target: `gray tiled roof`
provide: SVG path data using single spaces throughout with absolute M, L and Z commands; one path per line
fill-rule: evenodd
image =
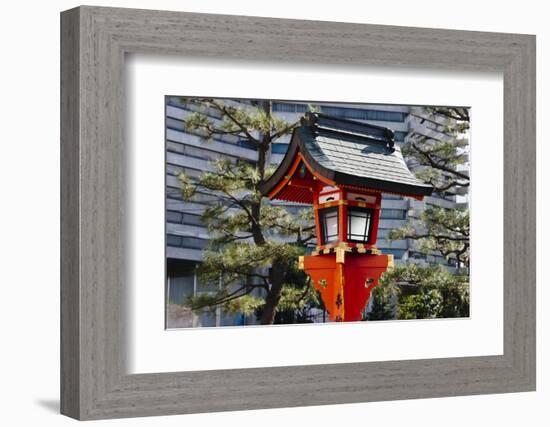
M 415 177 L 409 170 L 404 160 L 400 149 L 396 147 L 392 148 L 382 146 L 378 143 L 358 142 L 337 137 L 319 136 L 312 140 L 306 142 L 309 153 L 320 164 L 328 169 L 346 174 L 373 179 L 391 181 L 399 183 L 429 187 Z
M 266 194 L 285 173 L 297 151 L 301 152 L 308 163 L 322 175 L 339 184 L 360 186 L 391 193 L 397 193 L 418 196 L 431 195 L 432 187 L 416 178 L 408 168 L 404 160 L 400 149 L 394 146 L 393 133 L 390 129 L 363 123 L 331 117 L 315 113 L 309 113 L 301 126 L 295 129 L 288 152 L 278 169 L 264 187 Z

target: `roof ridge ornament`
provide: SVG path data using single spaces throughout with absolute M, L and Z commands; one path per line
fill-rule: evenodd
M 393 149 L 395 144 L 394 137 L 394 133 L 391 129 L 384 127 L 342 118 L 331 116 L 316 112 L 308 112 L 301 120 L 302 125 L 310 126 L 316 133 L 323 132 L 331 132 L 366 140 L 383 145 L 389 148 Z

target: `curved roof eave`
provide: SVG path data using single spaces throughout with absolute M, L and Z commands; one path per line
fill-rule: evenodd
M 317 160 L 310 152 L 306 143 L 306 138 L 310 144 L 316 144 L 322 156 L 328 160 L 323 163 L 331 163 L 330 159 L 318 144 L 315 139 L 316 137 L 312 131 L 311 126 L 303 125 L 294 129 L 289 147 L 285 156 L 277 169 L 270 178 L 260 186 L 260 190 L 263 195 L 268 195 L 287 174 L 294 161 L 296 155 L 299 151 L 308 165 L 319 175 L 339 185 L 346 186 L 361 187 L 388 193 L 406 195 L 414 197 L 422 197 L 431 195 L 433 188 L 425 183 L 418 184 L 414 184 L 403 182 L 398 182 L 386 179 L 383 180 L 372 177 L 367 177 L 350 174 L 339 170 L 331 169 Z M 410 176 L 413 176 L 404 163 L 403 164 L 404 168 Z

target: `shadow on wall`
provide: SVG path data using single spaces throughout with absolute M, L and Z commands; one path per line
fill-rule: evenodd
M 35 401 L 35 403 L 45 409 L 51 412 L 58 413 L 60 413 L 60 403 L 59 399 L 39 399 Z

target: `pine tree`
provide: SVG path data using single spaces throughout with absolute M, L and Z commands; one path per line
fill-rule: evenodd
M 421 213 L 418 219 L 409 221 L 405 227 L 393 230 L 389 234 L 389 240 L 406 239 L 415 240 L 420 251 L 426 254 L 441 254 L 445 259 L 453 261 L 459 269 L 459 274 L 452 274 L 442 266 L 407 264 L 395 268 L 384 275 L 379 286 L 373 294 L 375 306 L 393 303 L 397 298 L 396 318 L 464 317 L 469 313 L 469 294 L 468 279 L 470 236 L 469 212 L 467 207 L 450 209 L 438 206 L 430 206 Z M 465 108 L 439 107 L 423 108 L 420 114 L 421 121 L 432 120 L 439 123 L 440 131 L 450 136 L 446 142 L 424 136 L 413 136 L 408 138 L 403 147 L 404 156 L 415 170 L 417 177 L 433 186 L 435 195 L 446 196 L 460 194 L 462 189 L 470 187 L 469 174 L 464 166 L 468 160 L 468 141 L 465 137 L 470 125 L 469 109 Z M 389 317 L 388 311 L 378 309 L 378 315 Z
M 443 141 L 430 138 L 425 136 L 409 138 L 403 148 L 404 155 L 415 168 L 417 177 L 433 186 L 435 193 L 441 196 L 454 195 L 459 193 L 458 189 L 470 187 L 470 180 L 468 172 L 460 167 L 468 162 L 468 140 L 464 136 L 469 129 L 470 120 L 468 108 L 440 107 L 430 107 L 423 110 L 422 120 L 437 120 L 446 119 L 441 125 L 441 131 L 450 136 L 449 140 Z M 447 259 L 455 259 L 458 265 L 467 267 L 469 263 L 469 212 L 467 208 L 459 208 L 451 209 L 435 206 L 426 209 L 420 216 L 420 223 L 410 224 L 402 229 L 393 230 L 390 234 L 390 239 L 401 239 L 405 238 L 417 240 L 423 252 L 438 252 Z
M 394 267 L 382 275 L 380 285 L 373 290 L 373 309 L 368 316 L 368 320 L 382 320 L 394 318 L 401 319 L 417 319 L 467 317 L 469 313 L 469 278 L 467 274 L 452 275 L 446 268 L 439 264 L 431 265 L 405 264 Z
M 460 168 L 468 162 L 468 139 L 463 136 L 469 129 L 470 121 L 469 110 L 465 108 L 443 107 L 430 107 L 424 109 L 421 120 L 442 120 L 441 131 L 450 136 L 450 140 L 444 141 L 438 140 L 423 136 L 414 136 L 409 138 L 403 148 L 403 154 L 415 168 L 417 177 L 432 185 L 436 194 L 442 196 L 458 194 L 460 189 L 468 188 L 470 184 L 468 171 Z M 402 229 L 393 230 L 390 234 L 390 239 L 401 239 L 405 238 L 417 240 L 423 252 L 438 252 L 446 258 L 456 260 L 458 266 L 468 267 L 469 263 L 469 212 L 467 208 L 453 209 L 433 206 L 428 208 L 421 214 L 420 223 L 410 224 Z
M 222 100 L 193 98 L 181 100 L 195 110 L 185 120 L 186 130 L 208 140 L 214 138 L 235 137 L 256 149 L 258 156 L 257 161 L 231 160 L 219 160 L 212 163 L 212 170 L 203 172 L 199 178 L 195 180 L 183 173 L 179 175 L 184 200 L 190 201 L 204 199 L 206 194 L 209 200 L 202 217 L 212 238 L 197 272 L 204 283 L 220 283 L 216 292 L 189 298 L 188 302 L 194 310 L 219 307 L 229 313 L 257 314 L 261 324 L 273 324 L 278 314 L 294 321 L 307 321 L 306 307 L 318 304 L 318 295 L 303 273 L 297 269 L 298 256 L 304 253 L 304 248 L 314 237 L 314 227 L 311 209 L 305 208 L 294 214 L 282 206 L 269 203 L 259 190 L 260 185 L 273 173 L 274 168 L 269 165 L 268 158 L 272 144 L 282 137 L 290 134 L 300 122 L 288 123 L 279 119 L 272 113 L 271 102 L 267 101 L 252 102 L 245 106 Z

